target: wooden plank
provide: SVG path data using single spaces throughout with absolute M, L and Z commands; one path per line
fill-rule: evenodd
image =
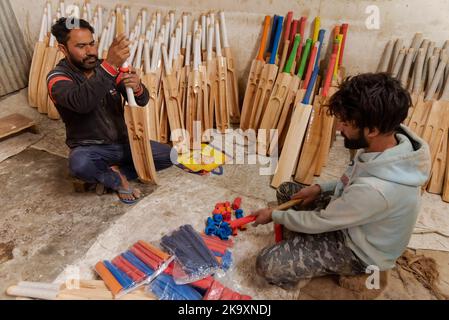
M 28 128 L 32 128 L 32 129 L 36 130 L 35 125 L 37 124 L 33 120 L 26 117 L 17 113 L 16 113 L 0 118 L 0 140 L 8 136 L 12 135 Z

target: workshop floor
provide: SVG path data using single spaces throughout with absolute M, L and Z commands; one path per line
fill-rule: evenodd
M 156 242 L 165 234 L 183 224 L 191 224 L 199 231 L 215 203 L 241 196 L 245 212 L 262 207 L 275 200 L 275 190 L 269 187 L 270 176 L 259 175 L 259 165 L 225 165 L 223 176 L 199 176 L 186 173 L 175 167 L 160 172 L 160 186 L 141 186 L 146 196 L 134 206 L 128 206 L 119 202 L 113 193 L 99 197 L 93 193 L 74 193 L 67 169 L 67 149 L 64 143 L 64 127 L 61 121 L 53 121 L 28 106 L 26 89 L 17 93 L 0 100 L 0 118 L 16 111 L 33 119 L 38 123 L 39 134 L 23 133 L 0 142 L 0 200 L 2 204 L 0 211 L 0 298 L 8 299 L 4 292 L 7 287 L 22 280 L 37 281 L 63 281 L 69 266 L 78 267 L 82 279 L 94 278 L 91 268 L 100 259 L 111 258 L 138 239 Z M 360 295 L 337 285 L 336 277 L 326 277 L 313 280 L 300 290 L 287 291 L 267 284 L 254 273 L 254 261 L 259 250 L 273 242 L 271 225 L 254 228 L 250 227 L 235 238 L 234 263 L 231 271 L 221 277 L 221 281 L 240 292 L 251 295 L 257 299 L 359 299 Z M 435 299 L 434 295 L 425 288 L 410 274 L 399 273 L 393 270 L 387 287 L 377 299 Z M 438 263 L 440 275 L 439 288 L 449 295 L 449 252 L 418 249 L 417 253 L 434 258 Z M 337 140 L 330 156 L 330 164 L 319 179 L 337 177 L 348 158 L 347 152 Z M 443 211 L 448 209 L 448 204 L 432 203 Z

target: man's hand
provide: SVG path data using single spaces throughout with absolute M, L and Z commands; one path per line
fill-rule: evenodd
M 261 209 L 254 212 L 252 212 L 252 215 L 256 216 L 256 220 L 255 221 L 253 224 L 253 226 L 257 226 L 260 224 L 267 224 L 271 222 L 272 222 L 272 215 L 273 209 L 271 208 L 263 208 L 265 209 Z
M 129 66 L 129 73 L 124 73 L 123 76 L 122 80 L 125 86 L 125 87 L 129 87 L 133 89 L 134 93 L 138 92 L 141 88 L 141 80 L 139 75 L 136 71 L 136 69 L 131 66 Z
M 130 43 L 126 38 L 126 34 L 122 34 L 115 38 L 110 47 L 107 55 L 106 62 L 113 66 L 117 69 L 122 66 L 125 61 L 127 60 L 130 55 L 129 45 Z
M 321 192 L 321 189 L 319 185 L 315 184 L 316 185 L 309 186 L 302 189 L 298 192 L 292 195 L 290 199 L 303 199 L 303 201 L 302 205 L 306 206 L 316 200 L 319 196 Z

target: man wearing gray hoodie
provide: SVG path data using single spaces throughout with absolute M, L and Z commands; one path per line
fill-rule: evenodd
M 295 286 L 299 280 L 330 274 L 351 275 L 363 273 L 369 265 L 381 271 L 394 267 L 396 259 L 403 253 L 410 239 L 420 208 L 421 188 L 429 178 L 431 165 L 428 144 L 400 123 L 406 118 L 411 102 L 410 96 L 397 80 L 384 73 L 374 74 L 362 74 L 345 80 L 329 101 L 328 112 L 336 117 L 338 130 L 344 138 L 345 148 L 359 150 L 339 180 L 307 186 L 291 182 L 283 183 L 277 191 L 278 202 L 282 203 L 292 199 L 303 199 L 301 206 L 285 211 L 274 211 L 268 207 L 252 213 L 256 216 L 255 226 L 272 222 L 284 225 L 284 240 L 261 251 L 257 258 L 256 265 L 257 272 L 271 283 L 285 288 Z

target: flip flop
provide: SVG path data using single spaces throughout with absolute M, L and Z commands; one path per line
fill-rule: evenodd
M 128 189 L 119 189 L 117 192 L 117 194 L 131 194 L 135 197 L 135 196 L 132 189 L 130 188 Z M 124 203 L 127 204 L 133 204 L 139 201 L 140 199 L 141 198 L 136 198 L 134 200 L 122 199 L 119 195 L 119 200 Z

